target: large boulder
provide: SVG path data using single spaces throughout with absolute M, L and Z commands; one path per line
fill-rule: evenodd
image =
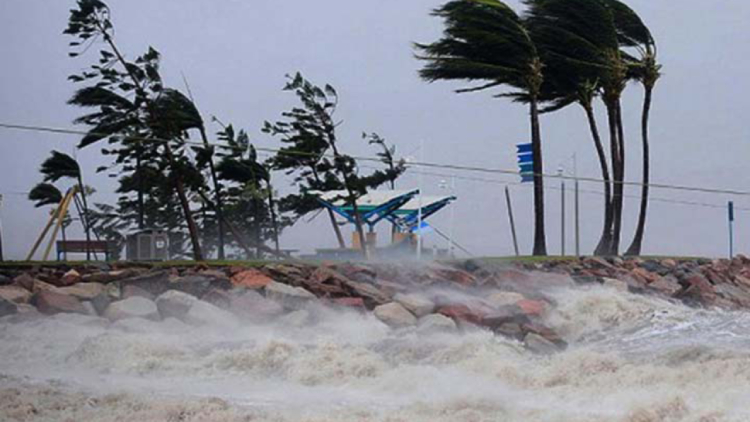
M 163 319 L 174 318 L 189 324 L 196 325 L 203 325 L 222 324 L 233 321 L 232 315 L 218 307 L 197 298 L 186 293 L 174 290 L 170 290 L 159 296 L 156 300 L 156 304 L 159 312 Z
M 263 288 L 274 281 L 273 279 L 260 271 L 256 269 L 248 269 L 235 274 L 231 279 L 232 285 L 240 287 L 244 287 L 249 289 L 258 290 Z
M 226 278 L 220 279 L 202 275 L 188 275 L 181 277 L 172 279 L 168 285 L 168 289 L 181 291 L 197 297 L 201 297 L 213 288 L 219 285 L 225 288 L 229 288 L 232 286 Z
M 184 320 L 186 316 L 192 307 L 198 300 L 197 298 L 181 291 L 169 290 L 156 298 L 156 305 L 161 316 L 164 319 L 172 317 L 177 319 Z
M 27 273 L 24 273 L 15 277 L 13 280 L 13 284 L 25 288 L 26 290 L 33 291 L 34 287 L 34 283 L 38 280 Z
M 182 320 L 187 323 L 193 325 L 222 325 L 231 324 L 236 321 L 232 314 L 207 302 L 199 300 L 196 300 Z
M 81 275 L 76 269 L 72 269 L 63 274 L 63 275 L 59 280 L 59 286 L 70 286 L 75 284 L 81 281 Z
M 31 301 L 41 313 L 49 315 L 60 313 L 72 313 L 87 314 L 87 310 L 76 297 L 55 291 L 55 290 L 50 289 L 48 290 L 40 290 L 34 294 Z
M 535 333 L 528 333 L 524 340 L 524 345 L 530 350 L 536 353 L 541 354 L 551 354 L 561 350 L 555 343 L 554 343 Z
M 8 300 L 4 299 L 0 296 L 0 317 L 4 317 L 9 315 L 13 315 L 18 312 L 18 308 L 16 304 Z
M 383 322 L 391 327 L 398 328 L 412 326 L 417 323 L 417 318 L 404 307 L 400 303 L 392 302 L 383 305 L 377 306 L 373 312 L 376 317 Z
M 201 297 L 201 300 L 205 301 L 213 305 L 226 310 L 230 309 L 232 301 L 232 295 L 228 291 L 221 289 L 213 288 Z
M 100 283 L 90 282 L 88 283 L 79 283 L 72 286 L 57 288 L 55 291 L 73 296 L 81 300 L 91 300 L 105 291 L 105 286 Z
M 502 307 L 515 304 L 520 301 L 526 298 L 521 294 L 516 292 L 504 291 L 497 291 L 490 294 L 485 298 L 488 302 L 497 307 Z
M 265 288 L 266 297 L 277 302 L 287 309 L 299 309 L 303 307 L 311 301 L 315 299 L 315 295 L 301 287 L 293 287 L 285 284 L 274 282 L 270 282 Z
M 163 270 L 155 271 L 124 279 L 120 281 L 123 290 L 127 286 L 132 285 L 136 286 L 146 291 L 155 296 L 157 296 L 170 289 L 170 272 Z
M 418 331 L 424 333 L 447 332 L 456 331 L 457 325 L 452 319 L 440 314 L 430 314 L 419 319 L 418 324 Z
M 120 296 L 123 300 L 132 297 L 140 297 L 152 300 L 156 299 L 154 295 L 148 291 L 136 285 L 130 284 L 122 287 L 121 289 Z
M 11 302 L 18 304 L 27 303 L 30 301 L 32 295 L 31 292 L 19 286 L 13 285 L 8 285 L 4 286 L 0 286 L 0 298 L 4 299 Z
M 253 322 L 268 322 L 284 314 L 284 308 L 278 303 L 272 300 L 265 298 L 256 291 L 248 290 L 235 295 L 232 295 L 229 310 L 240 318 L 249 320 Z
M 373 308 L 376 306 L 387 303 L 392 300 L 392 295 L 391 295 L 375 286 L 368 283 L 350 280 L 346 280 L 346 285 L 352 292 L 354 296 L 362 297 L 369 308 Z
M 145 298 L 139 297 L 131 297 L 126 299 L 111 303 L 104 312 L 104 316 L 111 321 L 116 321 L 133 318 L 140 318 L 152 320 L 159 320 L 159 315 L 158 308 L 154 302 Z
M 400 304 L 418 318 L 429 314 L 433 312 L 435 308 L 435 304 L 431 301 L 423 296 L 416 294 L 403 294 L 399 293 L 394 296 L 393 300 Z

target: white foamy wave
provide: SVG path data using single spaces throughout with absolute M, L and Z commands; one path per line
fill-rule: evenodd
M 293 319 L 264 324 L 216 322 L 199 328 L 171 320 L 156 322 L 134 319 L 111 324 L 95 318 L 63 316 L 0 324 L 0 393 L 0 420 L 23 421 L 85 420 L 90 421 L 142 420 L 147 421 L 379 421 L 657 422 L 730 422 L 750 420 L 746 405 L 750 400 L 750 318 L 748 314 L 693 309 L 671 302 L 603 287 L 561 288 L 543 293 L 557 303 L 544 322 L 559 331 L 571 345 L 566 351 L 548 356 L 533 355 L 516 342 L 482 330 L 427 334 L 414 329 L 392 330 L 366 313 L 336 311 L 315 305 Z M 460 300 L 480 300 L 484 293 L 462 290 Z M 450 290 L 432 293 L 450 296 Z

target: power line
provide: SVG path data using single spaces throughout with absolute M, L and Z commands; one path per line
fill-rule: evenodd
M 407 165 L 417 167 L 434 168 L 490 174 L 502 174 L 519 176 L 519 172 L 514 170 L 496 169 L 483 167 L 411 161 Z M 709 188 L 658 183 L 649 183 L 648 186 L 652 188 L 682 191 L 740 196 L 750 196 L 750 191 L 743 191 L 727 189 Z M 0 122 L 0 128 L 61 134 L 76 135 L 95 135 L 105 137 L 112 137 L 108 134 L 50 127 L 10 124 Z M 290 155 L 335 158 L 334 154 L 315 154 L 307 152 L 255 146 L 255 150 Z M 605 183 L 605 180 L 591 177 L 583 177 L 558 174 L 536 173 L 535 175 L 550 179 L 577 180 L 581 182 Z M 166 139 L 140 137 L 136 136 L 122 136 L 130 140 L 148 142 L 167 143 L 172 141 Z M 382 162 L 379 157 L 350 156 L 351 158 L 362 161 Z M 628 186 L 645 186 L 640 182 L 616 181 L 610 183 Z M 205 147 L 206 143 L 181 139 L 182 143 Z M 209 142 L 208 145 L 226 149 L 235 149 L 231 146 Z

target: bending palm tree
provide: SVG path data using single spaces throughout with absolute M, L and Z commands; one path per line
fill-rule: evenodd
M 527 0 L 530 10 L 527 20 L 545 60 L 554 71 L 549 72 L 553 77 L 552 85 L 563 79 L 562 90 L 563 98 L 571 98 L 571 92 L 584 107 L 595 142 L 605 182 L 605 214 L 603 233 L 595 254 L 618 254 L 621 222 L 624 172 L 624 133 L 622 129 L 620 112 L 620 99 L 625 86 L 627 70 L 619 49 L 618 35 L 612 11 L 599 0 Z M 610 187 L 604 149 L 598 136 L 591 101 L 600 86 L 607 110 L 609 127 L 612 183 Z
M 422 53 L 419 58 L 428 62 L 420 72 L 420 76 L 427 81 L 448 80 L 467 80 L 473 82 L 480 81 L 482 85 L 461 90 L 457 92 L 478 91 L 500 86 L 508 86 L 520 91 L 509 95 L 514 97 L 523 96 L 528 98 L 530 110 L 531 138 L 534 157 L 534 210 L 535 216 L 534 255 L 546 255 L 546 242 L 544 218 L 543 166 L 539 117 L 539 105 L 543 76 L 543 64 L 535 44 L 523 22 L 511 8 L 499 0 L 453 0 L 434 11 L 434 15 L 444 19 L 446 28 L 443 38 L 431 44 L 416 44 L 417 49 Z
M 617 0 L 602 0 L 612 11 L 618 32 L 619 42 L 623 48 L 636 50 L 640 56 L 639 60 L 623 52 L 623 54 L 627 61 L 630 69 L 630 77 L 640 82 L 644 88 L 644 98 L 641 121 L 643 160 L 641 198 L 638 222 L 633 240 L 625 255 L 640 255 L 641 251 L 647 213 L 650 175 L 649 132 L 649 123 L 653 90 L 660 76 L 661 65 L 656 60 L 657 55 L 656 44 L 649 30 L 634 10 Z
M 90 240 L 90 218 L 86 192 L 80 167 L 76 160 L 68 155 L 57 151 L 52 151 L 52 155 L 42 163 L 41 172 L 44 176 L 44 181 L 53 183 L 63 178 L 71 178 L 78 184 L 83 207 L 83 212 L 81 216 L 82 223 L 84 227 L 87 244 L 87 251 L 86 249 L 87 260 L 91 261 L 91 253 L 88 247 Z M 37 206 L 43 205 L 49 200 L 63 198 L 59 191 L 56 193 L 50 190 L 49 186 L 57 190 L 54 186 L 45 184 L 39 184 L 30 194 L 30 199 L 38 201 Z M 39 197 L 42 194 L 47 194 L 47 198 Z

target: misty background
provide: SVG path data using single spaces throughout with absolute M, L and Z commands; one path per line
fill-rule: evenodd
M 398 155 L 438 163 L 515 170 L 515 144 L 530 141 L 527 107 L 492 98 L 492 92 L 456 95 L 453 91 L 461 84 L 421 82 L 416 74 L 422 63 L 414 59 L 413 42 L 432 42 L 442 33 L 442 21 L 428 15 L 442 0 L 355 2 L 343 0 L 306 1 L 238 0 L 109 0 L 118 43 L 130 59 L 144 53 L 150 44 L 163 54 L 162 71 L 166 84 L 184 91 L 183 73 L 207 122 L 213 116 L 247 130 L 258 147 L 278 147 L 278 142 L 259 131 L 264 120 L 276 120 L 297 101 L 293 94 L 281 92 L 286 74 L 299 71 L 316 84 L 330 83 L 340 92 L 339 136 L 346 154 L 373 156 L 377 151 L 360 138 L 363 131 L 376 132 L 398 147 Z M 736 0 L 717 2 L 628 0 L 628 4 L 638 12 L 656 37 L 664 75 L 655 90 L 651 129 L 652 182 L 746 191 L 749 186 L 750 128 L 744 120 L 750 109 L 747 46 L 750 42 L 750 2 Z M 65 79 L 96 60 L 95 51 L 72 60 L 67 54 L 69 38 L 62 35 L 73 0 L 3 0 L 0 4 L 0 123 L 82 129 L 70 123 L 83 111 L 65 104 L 77 86 Z M 0 211 L 6 259 L 23 259 L 48 218 L 48 207 L 36 210 L 25 195 L 41 178 L 37 169 L 53 148 L 78 157 L 87 183 L 98 190 L 91 202 L 115 203 L 115 180 L 94 172 L 98 166 L 110 164 L 96 146 L 76 151 L 77 136 L 0 129 L 0 192 L 5 197 Z M 533 227 L 531 185 L 517 186 L 518 177 L 428 169 L 422 184 L 427 195 L 447 194 L 439 183 L 456 174 L 455 240 L 476 255 L 511 255 L 513 251 L 503 192 L 505 182 L 511 187 L 522 253 L 530 253 Z M 723 256 L 727 253 L 726 201 L 734 200 L 737 207 L 737 253 L 750 252 L 750 197 L 704 194 L 652 189 L 643 254 Z M 545 171 L 554 174 L 561 164 L 572 173 L 571 155 L 577 154 L 578 176 L 600 178 L 593 146 L 580 106 L 541 117 Z M 631 84 L 624 97 L 628 181 L 640 181 L 640 137 L 641 87 Z M 283 233 L 282 248 L 309 250 L 335 246 L 335 237 L 324 213 L 309 222 L 305 219 Z M 589 255 L 599 238 L 603 200 L 600 185 L 581 183 L 581 248 Z M 551 254 L 560 252 L 560 190 L 546 190 L 548 248 Z M 627 186 L 622 249 L 632 240 L 640 188 Z M 567 197 L 567 253 L 573 252 L 573 191 Z M 450 228 L 450 212 L 446 209 L 429 221 L 446 233 Z M 418 175 L 412 170 L 397 182 L 400 189 L 417 187 Z M 275 184 L 281 195 L 294 188 L 278 174 Z M 429 234 L 425 244 L 446 247 L 446 241 Z M 598 103 L 600 130 L 606 134 L 602 106 Z M 703 205 L 669 204 L 658 199 L 686 201 Z M 559 187 L 559 180 L 547 180 L 547 187 Z M 83 238 L 78 230 L 68 237 Z M 383 230 L 381 245 L 389 238 Z M 509 1 L 519 11 L 519 1 Z

